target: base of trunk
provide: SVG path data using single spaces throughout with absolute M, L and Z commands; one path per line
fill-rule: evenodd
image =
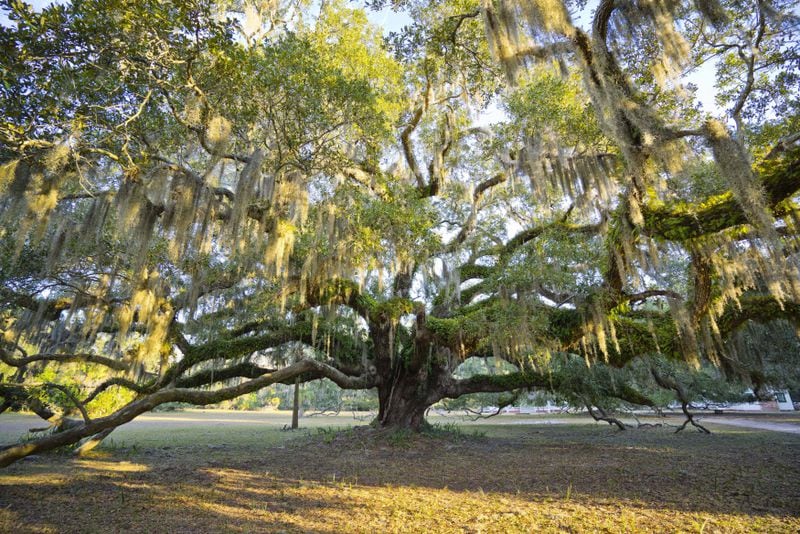
M 417 432 L 422 430 L 428 426 L 425 418 L 425 414 L 430 405 L 417 402 L 413 402 L 401 399 L 395 401 L 382 406 L 376 421 L 378 427 L 383 428 L 390 428 L 410 430 Z
M 403 414 L 400 416 L 394 416 L 389 413 L 390 417 L 377 421 L 380 428 L 388 428 L 409 430 L 417 432 L 425 429 L 428 425 L 424 416 L 425 409 L 423 408 L 419 413 Z

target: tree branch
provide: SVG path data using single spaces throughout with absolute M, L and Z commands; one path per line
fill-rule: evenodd
M 408 124 L 402 132 L 400 137 L 403 150 L 406 161 L 416 181 L 418 189 L 422 190 L 426 188 L 425 180 L 420 169 L 414 153 L 414 148 L 411 140 L 411 136 L 418 125 L 423 114 L 424 107 L 421 103 L 414 111 Z
M 474 375 L 470 378 L 450 381 L 444 387 L 442 397 L 449 398 L 457 398 L 465 394 L 478 393 L 499 393 L 522 388 L 534 388 L 555 389 L 556 385 L 550 376 L 531 370 L 526 370 L 503 375 Z
M 4 467 L 28 455 L 50 450 L 77 442 L 84 438 L 98 434 L 110 428 L 115 428 L 160 405 L 169 402 L 182 402 L 198 405 L 213 404 L 259 390 L 274 383 L 287 381 L 306 372 L 316 372 L 345 389 L 366 389 L 375 386 L 375 378 L 371 376 L 351 377 L 323 363 L 308 359 L 303 359 L 294 364 L 240 384 L 210 391 L 203 391 L 181 388 L 167 388 L 145 396 L 132 402 L 109 416 L 95 419 L 70 429 L 29 442 L 13 446 L 0 453 L 0 467 Z
M 645 223 L 642 231 L 651 236 L 672 241 L 682 242 L 721 231 L 739 225 L 749 224 L 749 220 L 730 191 L 709 198 L 702 202 L 692 204 L 682 203 L 658 204 L 646 203 L 641 207 Z M 795 148 L 780 162 L 765 162 L 765 166 L 760 176 L 765 193 L 768 207 L 778 216 L 785 214 L 779 204 L 800 190 L 800 149 Z
M 42 353 L 20 358 L 14 358 L 10 355 L 4 349 L 0 348 L 0 358 L 5 364 L 16 367 L 22 367 L 31 363 L 39 361 L 65 363 L 71 363 L 80 362 L 98 364 L 112 369 L 118 371 L 125 371 L 128 367 L 123 361 L 97 355 L 85 353 L 63 354 L 58 354 Z
M 470 214 L 456 237 L 449 243 L 445 247 L 448 252 L 453 252 L 457 247 L 465 241 L 469 234 L 475 227 L 477 221 L 478 209 L 478 205 L 485 192 L 507 180 L 507 175 L 504 173 L 499 173 L 494 176 L 478 184 L 473 193 L 472 204 Z

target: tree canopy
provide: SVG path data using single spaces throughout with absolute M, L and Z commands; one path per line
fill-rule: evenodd
M 392 7 L 409 15 L 414 22 L 384 37 L 365 10 L 341 2 L 78 0 L 37 11 L 20 0 L 2 2 L 9 23 L 0 29 L 0 216 L 1 410 L 30 408 L 58 430 L 0 453 L 0 464 L 106 433 L 164 402 L 212 404 L 276 384 L 327 378 L 346 389 L 377 389 L 380 409 L 374 425 L 420 428 L 431 404 L 473 393 L 541 389 L 601 411 L 618 403 L 656 407 L 665 392 L 686 407 L 692 395 L 711 399 L 720 384 L 736 382 L 760 395 L 796 380 L 800 299 L 797 244 L 800 179 L 800 42 L 792 1 L 462 0 L 371 2 L 366 9 Z M 495 357 L 511 364 L 504 374 L 459 375 L 458 366 L 469 357 Z M 703 109 L 688 77 L 700 71 L 715 79 L 716 109 Z

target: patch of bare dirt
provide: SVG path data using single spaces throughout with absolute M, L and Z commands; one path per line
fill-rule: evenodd
M 488 426 L 414 434 L 362 427 L 341 431 L 322 430 L 272 446 L 235 445 L 213 448 L 204 442 L 141 450 L 125 449 L 107 450 L 88 459 L 51 455 L 17 464 L 0 473 L 0 531 L 25 532 L 384 532 L 482 532 L 641 531 L 795 532 L 800 530 L 800 438 L 785 434 L 739 431 L 708 436 L 692 433 L 674 434 L 671 428 L 618 432 L 606 427 L 556 425 L 548 427 Z

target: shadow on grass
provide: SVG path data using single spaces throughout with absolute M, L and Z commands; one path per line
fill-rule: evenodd
M 0 472 L 0 531 L 50 530 L 64 532 L 121 531 L 211 532 L 222 531 L 289 531 L 326 532 L 392 530 L 430 532 L 468 530 L 518 531 L 571 529 L 628 531 L 649 530 L 797 531 L 800 527 L 800 439 L 794 436 L 733 430 L 708 436 L 657 430 L 620 433 L 597 426 L 484 427 L 486 438 L 444 433 L 392 437 L 361 429 L 303 437 L 281 446 L 209 448 L 205 445 L 132 452 L 124 449 L 105 451 L 105 457 L 78 460 L 49 456 Z

